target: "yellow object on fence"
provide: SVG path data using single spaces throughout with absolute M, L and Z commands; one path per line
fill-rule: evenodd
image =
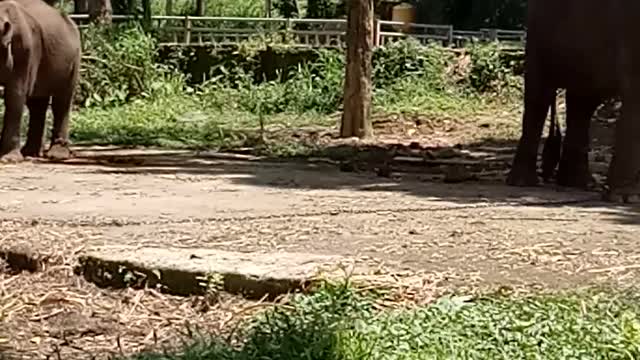
M 416 15 L 415 7 L 411 4 L 407 3 L 402 3 L 397 5 L 392 8 L 392 21 L 397 22 L 402 22 L 406 25 L 394 25 L 393 27 L 398 31 L 405 32 L 409 32 L 410 28 L 409 23 L 415 23 L 415 19 Z

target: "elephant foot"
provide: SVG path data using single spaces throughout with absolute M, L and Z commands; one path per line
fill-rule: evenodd
M 46 155 L 47 158 L 56 161 L 60 161 L 69 159 L 74 155 L 68 145 L 64 144 L 54 143 L 47 152 Z
M 558 185 L 565 187 L 580 189 L 588 189 L 592 187 L 596 181 L 592 174 L 587 170 L 574 170 L 560 169 L 557 174 L 556 181 Z
M 622 189 L 609 189 L 603 193 L 603 200 L 609 202 L 619 204 L 636 204 L 640 203 L 640 186 L 630 188 Z
M 596 182 L 590 171 L 589 166 L 588 153 L 579 153 L 569 153 L 564 155 L 560 162 L 556 177 L 556 181 L 558 185 L 565 187 L 581 189 L 588 189 Z
M 21 153 L 24 157 L 39 158 L 43 157 L 43 153 L 42 148 L 41 146 L 33 146 L 29 144 L 27 144 L 21 149 Z
M 529 168 L 521 166 L 514 166 L 509 173 L 506 181 L 507 185 L 511 186 L 524 187 L 528 187 L 537 186 L 539 182 L 537 171 L 535 165 L 533 168 Z
M 18 163 L 24 161 L 24 158 L 22 154 L 19 149 L 14 149 L 1 156 L 0 157 L 0 163 Z
M 615 203 L 624 204 L 633 204 L 640 203 L 640 158 L 627 155 L 618 157 L 614 156 L 610 165 L 607 181 L 607 188 L 603 195 L 604 200 Z

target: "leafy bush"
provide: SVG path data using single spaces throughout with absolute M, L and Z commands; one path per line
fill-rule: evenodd
M 174 360 L 217 359 L 239 360 L 258 359 L 337 359 L 348 360 L 499 359 L 637 359 L 640 355 L 640 309 L 637 296 L 631 291 L 582 292 L 517 296 L 509 297 L 496 294 L 474 298 L 470 296 L 446 296 L 428 305 L 413 308 L 381 309 L 375 304 L 382 294 L 362 293 L 344 284 L 325 285 L 316 292 L 307 296 L 296 295 L 287 305 L 274 307 L 263 312 L 239 328 L 237 336 L 243 340 L 236 346 L 218 337 L 197 338 L 194 344 L 175 354 L 141 354 L 133 358 L 141 360 Z
M 460 98 L 477 98 L 485 94 L 509 94 L 521 88 L 521 78 L 514 74 L 511 64 L 505 63 L 495 45 L 475 45 L 470 52 L 470 60 L 458 79 L 451 72 L 461 60 L 455 53 L 439 45 L 432 44 L 424 47 L 412 39 L 395 43 L 375 50 L 373 61 L 374 103 L 385 108 L 428 109 L 438 112 L 455 110 Z M 231 57 L 222 57 L 220 63 L 212 70 L 218 75 L 200 86 L 201 92 L 213 106 L 249 112 L 255 114 L 269 115 L 281 113 L 301 113 L 312 112 L 326 114 L 337 111 L 342 103 L 345 60 L 343 53 L 333 50 L 318 50 L 314 61 L 304 62 L 285 75 L 269 81 L 259 81 L 257 74 L 260 64 L 254 54 L 241 51 Z
M 345 14 L 346 8 L 344 0 L 317 0 L 313 1 L 309 1 L 306 13 L 306 18 L 337 18 Z
M 295 73 L 287 83 L 288 87 L 287 98 L 290 103 L 289 110 L 296 112 L 300 112 L 315 111 L 321 113 L 328 113 L 336 111 L 342 103 L 343 93 L 344 71 L 345 64 L 344 57 L 334 51 L 324 50 L 319 52 L 319 57 L 316 62 L 302 66 Z
M 285 113 L 314 113 L 327 114 L 339 110 L 342 100 L 345 60 L 343 52 L 328 49 L 318 50 L 311 61 L 305 61 L 268 81 L 262 78 L 262 60 L 257 54 L 265 49 L 264 45 L 248 43 L 238 47 L 237 51 L 214 52 L 208 56 L 217 64 L 210 70 L 208 80 L 198 86 L 198 94 L 211 108 L 236 110 L 262 115 Z M 392 107 L 396 106 L 448 108 L 446 102 L 456 97 L 510 92 L 521 87 L 521 79 L 514 74 L 510 61 L 505 61 L 496 45 L 473 45 L 470 50 L 469 65 L 457 83 L 451 73 L 452 66 L 460 61 L 455 53 L 439 45 L 423 46 L 411 39 L 375 49 L 373 56 L 374 101 L 378 106 Z M 152 37 L 134 24 L 109 28 L 90 28 L 85 34 L 85 50 L 83 74 L 79 93 L 80 101 L 85 107 L 121 105 L 136 99 L 183 94 L 186 87 L 185 64 L 200 58 L 194 49 L 169 53 L 162 64 L 155 62 L 157 47 Z
M 172 71 L 166 66 L 155 63 L 156 44 L 152 37 L 144 33 L 138 24 L 133 23 L 122 26 L 104 27 L 95 26 L 88 28 L 83 34 L 83 57 L 82 72 L 77 101 L 85 107 L 96 106 L 107 106 L 120 105 L 135 99 L 166 95 L 181 91 L 184 83 L 184 76 Z
M 201 95 L 205 97 L 208 103 L 220 108 L 232 108 L 256 114 L 269 115 L 280 113 L 302 113 L 306 112 L 329 113 L 335 111 L 339 106 L 342 100 L 342 85 L 344 74 L 344 59 L 338 52 L 327 50 L 320 50 L 317 61 L 302 65 L 291 71 L 286 81 L 279 79 L 263 82 L 256 82 L 254 74 L 246 71 L 239 66 L 235 67 L 229 64 L 224 68 L 228 75 L 212 79 L 199 87 Z
M 471 88 L 481 93 L 491 93 L 502 94 L 511 91 L 520 87 L 519 78 L 514 75 L 514 64 L 508 64 L 502 59 L 499 47 L 495 42 L 487 45 L 483 44 L 475 44 L 470 48 L 471 62 L 471 67 L 468 79 Z
M 264 0 L 218 0 L 214 1 L 204 1 L 204 16 L 233 17 L 260 17 L 264 16 Z M 171 14 L 175 16 L 195 15 L 196 9 L 196 3 L 192 0 L 172 0 L 172 10 Z M 163 0 L 162 2 L 151 2 L 151 6 L 152 14 L 157 15 L 168 15 L 166 11 L 166 4 Z
M 440 89 L 444 88 L 446 81 L 446 69 L 454 59 L 453 53 L 447 51 L 441 46 L 433 44 L 426 47 L 421 45 L 418 41 L 411 39 L 408 40 L 395 42 L 385 47 L 377 48 L 373 55 L 373 71 L 374 85 L 378 88 L 384 88 L 391 85 L 401 79 L 409 77 L 419 77 L 421 82 L 425 82 L 424 86 Z

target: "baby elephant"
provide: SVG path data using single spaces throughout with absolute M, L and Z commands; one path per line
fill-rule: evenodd
M 1 0 L 0 5 L 0 84 L 4 86 L 5 111 L 2 132 L 0 136 L 0 162 L 17 162 L 22 160 L 24 156 L 39 157 L 43 155 L 43 139 L 46 114 L 50 101 L 54 120 L 50 147 L 47 152 L 47 157 L 59 160 L 68 158 L 70 154 L 68 134 L 70 112 L 79 76 L 81 53 L 81 43 L 79 30 L 73 21 L 53 7 L 41 0 Z M 20 134 L 21 120 L 25 104 L 29 111 L 29 126 L 26 144 L 20 150 Z

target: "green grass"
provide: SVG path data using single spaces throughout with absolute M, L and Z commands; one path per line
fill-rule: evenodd
M 335 115 L 342 106 L 345 60 L 342 53 L 325 49 L 317 52 L 315 61 L 286 69 L 288 76 L 269 81 L 257 81 L 256 53 L 264 44 L 247 42 L 237 50 L 249 57 L 243 61 L 233 57 L 222 61 L 212 74 L 209 81 L 196 85 L 187 83 L 187 76 L 174 67 L 194 55 L 177 54 L 166 64 L 157 64 L 155 39 L 136 25 L 108 29 L 90 28 L 91 41 L 84 44 L 90 60 L 83 63 L 83 75 L 77 101 L 83 106 L 73 117 L 71 138 L 76 143 L 153 146 L 180 148 L 205 148 L 221 150 L 250 147 L 281 155 L 309 154 L 310 143 L 290 138 L 291 131 L 273 132 L 274 127 L 290 130 L 309 125 L 322 126 L 337 125 Z M 504 101 L 514 104 L 510 97 L 519 87 L 511 65 L 505 64 L 496 46 L 472 48 L 470 60 L 459 59 L 450 51 L 436 45 L 424 46 L 415 41 L 397 42 L 375 52 L 373 61 L 374 111 L 378 113 L 407 113 L 428 121 L 446 118 L 473 127 L 480 116 L 495 123 L 496 111 L 504 112 Z M 237 7 L 234 2 L 226 0 L 215 6 L 222 8 Z M 261 123 L 268 131 L 267 145 L 262 144 Z M 253 0 L 242 2 L 250 8 L 257 3 Z M 506 133 L 510 133 L 512 122 L 508 122 Z
M 310 149 L 298 140 L 289 137 L 290 131 L 308 126 L 321 127 L 335 126 L 338 118 L 334 115 L 319 112 L 288 110 L 270 111 L 265 102 L 266 114 L 261 116 L 255 113 L 256 104 L 247 104 L 246 93 L 225 89 L 224 93 L 214 98 L 209 94 L 176 94 L 136 100 L 120 106 L 82 108 L 72 115 L 71 138 L 75 144 L 150 146 L 178 148 L 229 150 L 236 148 L 255 146 L 260 136 L 260 118 L 268 133 L 276 133 L 267 150 L 271 155 L 288 156 L 309 154 Z M 418 83 L 406 82 L 390 90 L 378 91 L 374 96 L 374 112 L 381 114 L 392 112 L 413 113 L 428 117 L 452 116 L 471 121 L 476 114 L 495 112 L 495 106 L 488 98 L 465 96 L 453 93 L 434 93 L 420 87 Z
M 121 106 L 109 108 L 85 108 L 74 114 L 71 132 L 72 141 L 78 144 L 102 144 L 125 145 L 156 146 L 178 148 L 211 148 L 216 149 L 248 146 L 259 135 L 260 123 L 259 116 L 246 111 L 237 110 L 212 106 L 196 96 L 183 95 L 169 98 L 159 98 L 147 100 L 140 100 Z M 265 126 L 293 129 L 309 125 L 330 125 L 330 117 L 309 113 L 300 115 L 292 114 L 277 114 L 264 118 Z
M 430 306 L 409 310 L 379 311 L 372 306 L 373 299 L 342 285 L 328 285 L 313 295 L 297 297 L 290 306 L 271 309 L 259 316 L 241 331 L 245 341 L 241 347 L 231 347 L 222 340 L 212 339 L 201 341 L 174 355 L 143 354 L 138 356 L 137 360 L 264 359 L 459 359 L 636 359 L 640 357 L 640 308 L 637 296 L 629 293 L 585 292 L 517 297 L 494 296 L 472 300 L 461 297 L 444 298 Z

